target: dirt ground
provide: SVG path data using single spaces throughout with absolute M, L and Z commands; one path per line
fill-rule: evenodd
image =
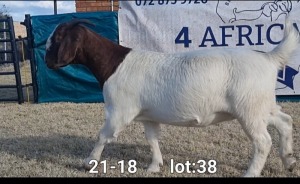
M 160 173 L 147 173 L 145 169 L 151 161 L 151 153 L 150 148 L 145 139 L 143 126 L 138 122 L 132 122 L 120 135 L 117 141 L 109 144 L 104 149 L 101 160 L 107 163 L 107 173 L 104 173 L 103 163 L 97 166 L 98 174 L 92 174 L 84 170 L 82 166 L 83 159 L 88 156 L 96 141 L 98 132 L 105 120 L 103 103 L 52 103 L 32 104 L 32 93 L 29 88 L 29 102 L 27 102 L 26 88 L 24 95 L 25 103 L 20 105 L 16 102 L 0 102 L 0 177 L 239 177 L 245 172 L 251 157 L 252 145 L 236 120 L 202 128 L 190 128 L 162 125 L 161 137 L 159 142 L 164 162 Z M 284 111 L 292 116 L 294 121 L 293 127 L 294 155 L 298 161 L 294 170 L 290 172 L 284 169 L 278 154 L 278 134 L 276 130 L 270 127 L 268 129 L 272 137 L 273 144 L 268 158 L 262 173 L 262 177 L 300 177 L 300 103 L 280 103 Z M 205 173 L 188 173 L 186 168 L 181 173 L 171 172 L 174 167 L 187 162 L 195 163 L 200 160 L 216 161 L 216 173 L 209 173 L 207 164 Z M 130 160 L 134 160 L 136 164 L 136 171 L 129 171 Z M 12 92 L 0 91 L 0 95 L 12 95 Z M 121 172 L 121 164 L 124 160 L 124 173 Z M 199 163 L 190 169 L 200 169 Z M 8 79 L 0 80 L 0 83 L 9 82 Z M 21 71 L 25 71 L 26 66 L 22 66 Z M 174 163 L 172 168 L 171 162 L 172 158 Z M 26 80 L 31 81 L 28 75 Z M 25 80 L 24 73 L 21 78 Z M 115 165 L 115 169 L 110 167 Z

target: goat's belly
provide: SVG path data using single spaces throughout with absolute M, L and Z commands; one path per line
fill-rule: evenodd
M 199 122 L 196 118 L 195 120 L 190 120 L 179 122 L 162 122 L 160 123 L 170 125 L 177 126 L 192 127 L 203 127 L 209 125 L 210 123 Z
M 202 116 L 196 115 L 177 117 L 179 116 L 169 116 L 171 115 L 159 116 L 160 115 L 155 116 L 148 114 L 142 114 L 135 118 L 135 120 L 140 121 L 152 121 L 170 125 L 178 126 L 193 127 L 202 127 L 221 122 L 235 119 L 231 114 L 224 112 L 216 112 L 209 115 Z

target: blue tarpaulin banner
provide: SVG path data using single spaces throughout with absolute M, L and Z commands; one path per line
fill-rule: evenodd
M 34 43 L 33 47 L 35 56 L 38 93 L 38 103 L 49 102 L 104 102 L 102 92 L 96 79 L 89 69 L 82 65 L 69 65 L 58 70 L 52 70 L 47 67 L 44 60 L 45 52 L 45 45 L 49 36 L 58 24 L 69 21 L 74 18 L 87 19 L 96 25 L 94 27 L 87 25 L 87 26 L 104 37 L 118 43 L 118 17 L 117 12 L 86 12 L 84 13 L 73 13 L 53 15 L 31 16 L 32 32 Z

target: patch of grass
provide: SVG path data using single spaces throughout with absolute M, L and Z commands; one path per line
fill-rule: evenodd
M 99 174 L 90 174 L 82 168 L 83 159 L 88 156 L 96 141 L 99 129 L 105 120 L 103 104 L 48 103 L 42 104 L 31 104 L 27 103 L 20 105 L 13 103 L 0 103 L 0 176 L 7 177 L 129 177 L 239 177 L 244 173 L 251 158 L 252 145 L 236 120 L 202 128 L 190 128 L 162 125 L 160 144 L 164 165 L 159 173 L 147 173 L 145 169 L 151 163 L 151 153 L 150 148 L 145 139 L 143 126 L 138 122 L 134 122 L 121 133 L 117 141 L 109 144 L 104 149 L 101 160 L 107 160 L 107 167 L 114 165 L 117 169 L 108 169 L 107 174 L 103 173 L 102 167 L 98 167 Z M 296 167 L 292 173 L 285 170 L 278 155 L 278 132 L 272 128 L 268 128 L 273 140 L 272 149 L 261 174 L 265 177 L 300 177 L 300 165 L 298 161 Z M 202 174 L 185 172 L 178 174 L 170 172 L 170 162 L 172 158 L 175 163 L 196 162 L 200 160 L 217 160 L 217 172 L 213 174 L 206 173 Z M 295 157 L 299 160 L 300 156 L 300 112 L 299 103 L 280 103 L 284 111 L 292 116 L 294 120 L 293 132 Z M 126 170 L 130 159 L 137 161 L 137 173 L 130 173 Z M 118 163 L 123 159 L 125 163 L 125 172 L 121 173 Z

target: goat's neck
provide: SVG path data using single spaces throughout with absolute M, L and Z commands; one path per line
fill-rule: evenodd
M 109 40 L 108 39 L 97 36 L 94 37 L 90 37 L 92 38 L 86 40 L 86 45 L 88 45 L 83 48 L 83 52 L 86 58 L 83 64 L 87 66 L 98 80 L 101 88 L 103 88 L 103 86 L 106 80 L 115 72 L 117 68 L 122 62 L 131 49 L 116 44 Z

